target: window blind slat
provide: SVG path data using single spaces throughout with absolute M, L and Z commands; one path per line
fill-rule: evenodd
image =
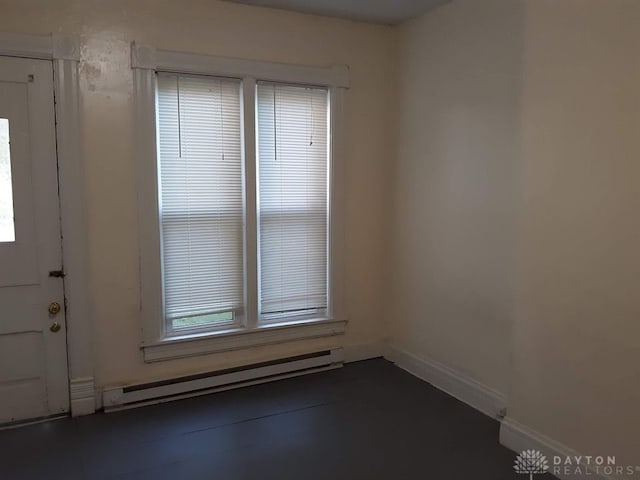
M 241 146 L 240 82 L 226 79 L 159 74 L 157 80 L 160 211 L 165 315 L 169 320 L 189 316 L 240 310 L 243 304 L 243 188 Z
M 259 83 L 257 88 L 258 132 L 258 168 L 259 277 L 259 306 L 262 317 L 278 318 L 278 314 L 326 309 L 328 302 L 327 272 L 328 262 L 328 93 L 326 89 Z

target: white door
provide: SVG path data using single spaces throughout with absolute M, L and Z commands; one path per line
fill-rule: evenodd
M 50 276 L 50 272 L 62 270 L 62 259 L 57 172 L 52 63 L 47 61 L 0 57 L 0 424 L 59 414 L 68 411 L 69 405 L 63 287 L 62 277 Z M 57 304 L 61 310 L 56 313 Z

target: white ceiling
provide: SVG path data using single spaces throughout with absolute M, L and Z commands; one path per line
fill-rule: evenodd
M 329 16 L 339 17 L 362 21 L 385 24 L 397 24 L 409 19 L 420 15 L 451 0 L 228 0 L 238 3 L 276 8 Z

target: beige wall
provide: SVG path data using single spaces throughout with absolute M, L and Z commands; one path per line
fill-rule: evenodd
M 511 376 L 509 416 L 585 454 L 617 455 L 619 463 L 640 464 L 640 57 L 640 3 L 636 0 L 530 0 L 527 5 L 523 141 L 523 159 L 526 165 L 519 300 L 513 347 L 514 364 Z
M 401 112 L 399 124 L 399 157 L 396 164 L 393 276 L 395 292 L 389 315 L 393 322 L 391 337 L 394 345 L 419 357 L 435 359 L 503 393 L 507 388 L 511 331 L 513 319 L 513 288 L 519 154 L 518 147 L 521 89 L 521 69 L 524 3 L 517 0 L 457 0 L 401 27 Z
M 82 108 L 85 140 L 83 150 L 86 167 L 90 226 L 91 283 L 94 323 L 95 376 L 98 385 L 141 380 L 244 363 L 336 344 L 346 345 L 377 342 L 383 338 L 382 313 L 386 277 L 382 263 L 387 247 L 388 201 L 379 193 L 386 190 L 391 163 L 390 110 L 392 102 L 389 92 L 394 80 L 395 34 L 392 28 L 243 6 L 211 0 L 136 1 L 124 0 L 0 0 L 0 30 L 25 33 L 59 32 L 79 35 L 82 41 L 81 78 Z M 348 95 L 346 175 L 346 266 L 347 308 L 350 322 L 345 338 L 304 342 L 150 365 L 144 365 L 138 346 L 140 337 L 137 253 L 136 193 L 134 180 L 132 82 L 129 47 L 132 40 L 166 49 L 312 65 L 348 64 L 351 68 L 352 88 Z
M 393 277 L 396 292 L 390 310 L 392 342 L 416 356 L 435 359 L 507 395 L 509 417 L 586 455 L 616 455 L 619 464 L 640 464 L 640 346 L 640 183 L 640 3 L 636 0 L 458 0 L 402 27 L 400 67 L 402 95 L 395 185 Z

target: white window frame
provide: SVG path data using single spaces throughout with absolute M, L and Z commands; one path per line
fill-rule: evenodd
M 344 191 L 343 185 L 344 143 L 344 97 L 349 85 L 349 72 L 346 66 L 334 65 L 330 67 L 304 66 L 159 50 L 133 42 L 131 59 L 134 78 L 136 140 L 136 170 L 138 193 L 138 209 L 140 264 L 140 305 L 142 325 L 142 349 L 145 361 L 150 362 L 304 339 L 338 335 L 345 332 L 343 271 L 344 231 L 343 219 Z M 160 225 L 159 219 L 156 120 L 156 76 L 158 72 L 204 75 L 235 78 L 242 80 L 243 158 L 245 173 L 245 223 L 244 236 L 245 260 L 244 268 L 246 316 L 243 326 L 200 332 L 192 331 L 180 336 L 168 336 L 163 311 L 163 297 Z M 255 88 L 257 80 L 326 87 L 330 96 L 330 133 L 331 137 L 329 211 L 329 314 L 317 319 L 262 324 L 258 322 L 258 288 L 256 194 L 256 143 Z

